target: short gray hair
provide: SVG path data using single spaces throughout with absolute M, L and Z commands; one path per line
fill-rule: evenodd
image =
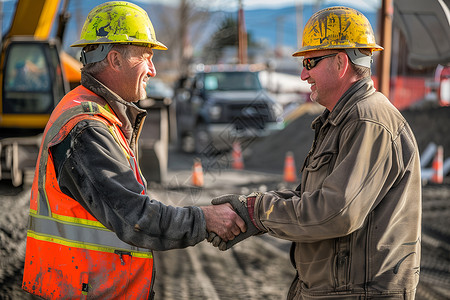
M 371 68 L 366 67 L 354 64 L 351 60 L 349 60 L 351 63 L 352 68 L 356 74 L 358 78 L 363 78 L 372 76 L 371 75 Z M 370 56 L 372 55 L 372 51 L 370 49 L 366 49 L 362 48 L 357 50 L 361 51 L 360 52 L 368 56 Z
M 91 63 L 89 63 L 84 66 L 83 65 L 82 71 L 92 75 L 95 75 L 103 71 L 107 65 L 107 61 L 108 60 L 104 59 L 102 61 Z M 130 45 L 124 44 L 114 44 L 113 48 L 109 51 L 114 50 L 120 53 L 121 55 L 127 59 L 131 57 L 132 53 L 132 51 Z M 95 50 L 99 45 L 100 44 L 89 44 L 91 45 L 87 45 L 81 50 L 87 52 Z

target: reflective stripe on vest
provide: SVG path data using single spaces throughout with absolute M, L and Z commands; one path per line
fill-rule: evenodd
M 117 250 L 130 251 L 132 256 L 143 257 L 151 257 L 151 253 L 148 253 L 148 250 L 132 246 L 118 239 L 115 233 L 107 229 L 100 229 L 97 227 L 73 225 L 73 224 L 60 221 L 36 215 L 30 214 L 29 223 L 29 230 L 28 234 L 38 240 L 51 241 L 56 241 L 61 244 L 73 247 L 78 247 L 86 249 L 109 252 L 113 253 Z
M 81 120 L 93 119 L 106 125 L 128 159 L 138 181 L 143 185 L 132 151 L 117 126 L 120 122 L 116 117 L 94 102 L 84 101 L 76 101 L 70 97 L 64 101 L 69 108 L 62 106 L 61 113 L 56 119 L 52 118 L 44 134 L 44 139 L 41 146 L 35 181 L 32 190 L 32 201 L 36 205 L 30 204 L 30 212 L 27 236 L 27 246 L 22 289 L 48 299 L 59 298 L 75 298 L 86 297 L 132 299 L 146 299 L 151 291 L 153 267 L 153 256 L 151 250 L 135 247 L 120 240 L 115 233 L 106 228 L 91 215 L 77 202 L 61 192 L 57 184 L 52 161 L 49 157 L 49 148 L 63 140 L 74 126 Z M 81 86 L 75 96 L 83 98 L 85 88 Z

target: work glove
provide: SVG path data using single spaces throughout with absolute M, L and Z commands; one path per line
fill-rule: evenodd
M 249 213 L 249 206 L 247 202 L 249 202 L 251 211 L 253 212 L 253 206 L 255 201 L 258 196 L 263 195 L 260 193 L 253 193 L 247 196 L 242 195 L 230 194 L 225 195 L 214 198 L 211 202 L 214 205 L 218 205 L 228 203 L 230 203 L 233 208 L 239 216 L 243 219 L 246 224 L 247 228 L 246 232 L 242 232 L 238 235 L 232 240 L 225 242 L 214 232 L 210 232 L 207 240 L 213 244 L 213 246 L 218 247 L 222 252 L 230 248 L 239 242 L 251 236 L 259 234 L 265 233 L 266 231 L 260 229 L 253 223 L 252 218 Z

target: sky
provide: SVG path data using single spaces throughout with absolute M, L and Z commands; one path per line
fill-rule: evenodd
M 292 7 L 299 4 L 310 5 L 316 4 L 321 7 L 336 5 L 347 5 L 365 12 L 377 12 L 381 5 L 381 0 L 275 0 L 226 0 L 186 0 L 194 2 L 197 5 L 204 5 L 215 11 L 219 10 L 230 11 L 237 11 L 239 2 L 242 1 L 245 11 L 260 9 L 277 9 L 287 7 Z M 9 29 L 12 16 L 14 12 L 16 4 L 18 0 L 1 0 L 3 17 L 1 21 L 1 31 L 5 32 Z M 142 6 L 151 3 L 161 3 L 168 5 L 178 6 L 181 0 L 127 0 Z M 89 10 L 93 4 L 88 0 L 69 0 L 69 9 L 82 8 L 84 12 Z M 67 33 L 72 28 L 75 21 L 79 23 L 84 21 L 85 17 L 73 12 L 67 28 Z M 251 24 L 254 20 L 246 16 L 248 28 L 251 28 Z M 258 22 L 262 22 L 269 23 L 269 27 L 275 21 L 271 20 L 259 20 Z M 60 0 L 61 5 L 65 0 Z M 257 33 L 253 32 L 256 38 Z M 103 0 L 106 2 L 111 0 Z M 296 44 L 295 40 L 293 43 Z
M 381 7 L 381 0 L 274 0 L 226 0 L 228 1 L 220 0 L 189 0 L 191 1 L 195 1 L 196 4 L 204 4 L 214 10 L 219 10 L 223 9 L 232 11 L 237 10 L 239 1 L 242 1 L 244 9 L 247 10 L 267 8 L 278 8 L 298 5 L 299 4 L 309 4 L 320 3 L 323 7 L 328 3 L 339 3 L 339 5 L 348 5 L 352 7 L 366 11 L 377 11 L 377 9 Z M 13 13 L 17 0 L 0 0 L 3 8 L 2 12 L 5 19 L 2 26 L 6 26 L 5 21 L 9 20 L 9 16 Z M 133 2 L 140 3 L 162 3 L 175 6 L 179 4 L 181 0 L 134 0 Z M 81 0 L 69 0 L 70 2 L 79 1 Z M 61 4 L 65 0 L 60 0 Z M 87 2 L 89 1 L 85 0 L 83 1 Z M 110 0 L 105 0 L 106 2 Z
M 189 1 L 194 1 L 198 5 L 203 4 L 213 10 L 217 10 L 236 11 L 238 7 L 239 1 L 242 1 L 245 10 L 249 10 L 269 8 L 279 8 L 293 6 L 300 4 L 310 4 L 319 3 L 322 7 L 327 5 L 327 3 L 334 4 L 345 5 L 368 12 L 376 12 L 381 6 L 381 0 L 274 0 L 226 0 L 186 0 Z M 2 5 L 2 21 L 0 24 L 3 31 L 7 30 L 10 26 L 9 22 L 14 11 L 17 0 L 0 0 L 0 4 Z M 181 0 L 133 0 L 132 2 L 145 4 L 148 3 L 162 3 L 175 6 L 179 5 Z M 89 0 L 69 0 L 71 6 L 75 5 L 74 2 L 84 3 L 82 4 L 75 4 L 84 6 L 89 5 Z M 62 4 L 64 0 L 59 0 Z M 106 2 L 111 0 L 103 0 Z
M 243 5 L 245 9 L 275 8 L 285 7 L 289 6 L 293 6 L 299 4 L 310 4 L 319 2 L 324 5 L 328 2 L 338 2 L 343 5 L 350 4 L 354 7 L 358 7 L 366 11 L 372 10 L 374 11 L 381 6 L 381 0 L 339 0 L 335 1 L 331 0 L 265 0 L 242 0 Z M 178 4 L 180 0 L 139 0 L 136 2 L 149 3 L 167 3 L 165 4 L 173 3 L 173 5 Z M 216 0 L 207 1 L 199 0 L 195 2 L 203 2 L 215 6 L 223 8 L 224 4 L 223 0 Z M 231 10 L 235 10 L 238 6 L 239 0 L 228 0 L 226 6 Z

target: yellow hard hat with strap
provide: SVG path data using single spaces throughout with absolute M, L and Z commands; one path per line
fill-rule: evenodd
M 361 13 L 354 9 L 346 7 L 330 7 L 317 12 L 309 19 L 304 28 L 301 48 L 292 55 L 295 56 L 301 56 L 310 51 L 320 50 L 339 49 L 351 50 L 352 49 L 368 49 L 375 52 L 384 48 L 376 44 L 372 28 L 366 17 Z
M 85 54 L 83 64 L 99 61 L 103 59 L 112 47 L 113 44 L 128 44 L 149 47 L 153 49 L 163 50 L 167 50 L 166 46 L 157 40 L 154 28 L 145 10 L 134 4 L 122 1 L 114 1 L 101 4 L 94 8 L 88 15 L 81 32 L 80 39 L 71 45 L 71 47 L 83 47 L 89 45 L 97 44 L 102 45 L 98 51 L 91 51 Z M 92 52 L 90 56 L 88 54 Z

